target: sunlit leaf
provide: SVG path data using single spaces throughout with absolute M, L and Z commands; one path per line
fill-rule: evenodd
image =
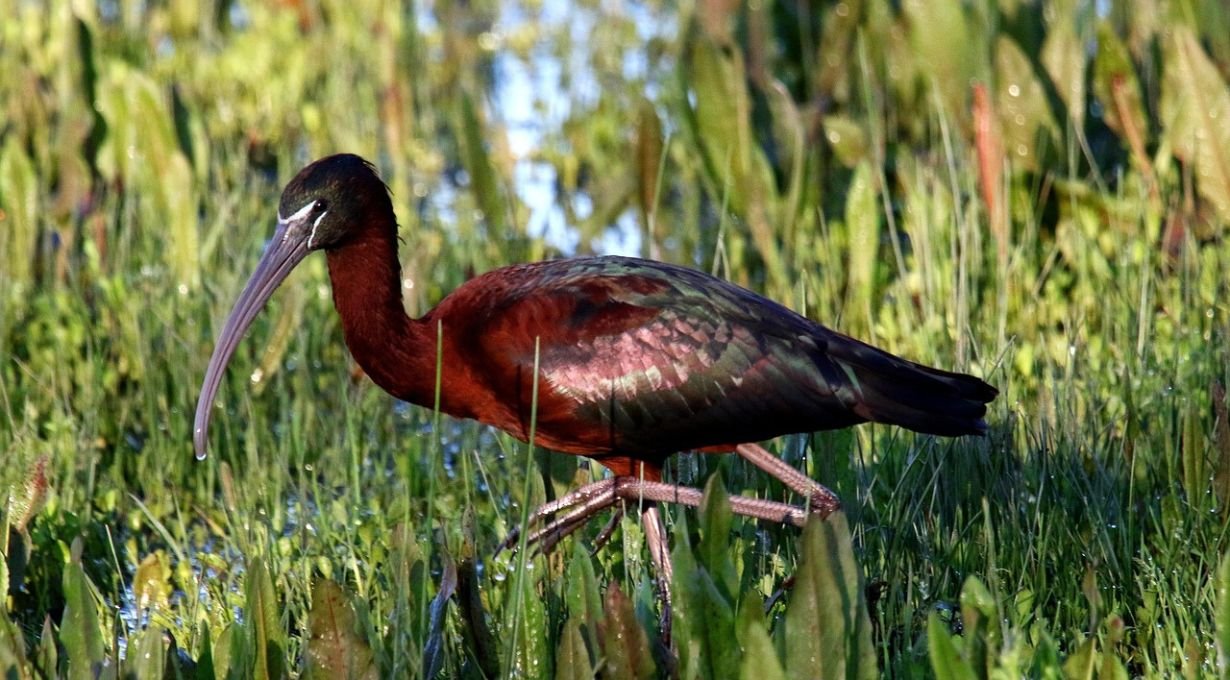
M 1063 665 L 1064 674 L 1068 680 L 1092 680 L 1097 660 L 1096 639 L 1091 637 L 1084 640 L 1080 645 L 1067 659 Z
M 740 622 L 739 642 L 744 650 L 740 672 L 740 677 L 744 680 L 785 680 L 786 676 L 783 670 L 774 645 L 765 627 L 762 614 L 758 608 L 749 606 L 742 609 L 739 616 Z
M 1045 91 L 1030 61 L 1015 42 L 1002 35 L 995 44 L 996 91 L 996 108 L 1000 117 L 1005 150 L 1013 166 L 1030 170 L 1037 170 L 1040 156 L 1048 146 L 1054 146 L 1059 136 L 1059 130 L 1048 105 Z
M 306 642 L 306 659 L 305 678 L 324 680 L 335 680 L 339 678 L 377 678 L 378 674 L 369 645 L 359 634 L 353 609 L 345 594 L 333 581 L 321 579 L 314 584 L 312 595 L 312 605 L 309 615 L 310 638 Z
M 1057 0 L 1051 3 L 1048 15 L 1054 18 L 1049 22 L 1047 35 L 1043 43 L 1040 58 L 1067 109 L 1067 114 L 1077 128 L 1083 127 L 1085 114 L 1086 83 L 1085 74 L 1086 50 L 1077 31 L 1077 0 Z
M 0 152 L 0 209 L 4 217 L 0 221 L 0 261 L 3 265 L 6 281 L 28 285 L 33 270 L 34 248 L 39 226 L 41 204 L 39 199 L 40 189 L 31 160 L 27 157 L 16 136 L 8 136 Z
M 644 99 L 639 107 L 636 143 L 638 202 L 642 219 L 642 225 L 651 241 L 654 237 L 651 219 L 656 212 L 659 195 L 662 189 L 661 167 L 664 160 L 664 144 L 662 124 L 653 103 Z
M 167 646 L 164 641 L 164 632 L 160 627 L 152 625 L 140 631 L 131 641 L 125 665 L 137 678 L 162 678 L 166 675 L 165 666 L 165 652 Z
M 867 135 L 860 125 L 849 117 L 836 114 L 827 116 L 824 120 L 824 136 L 838 161 L 847 167 L 853 168 L 860 162 L 866 160 L 869 153 Z
M 828 678 L 874 678 L 879 674 L 871 633 L 871 624 L 862 585 L 861 570 L 854 557 L 850 534 L 844 512 L 837 512 L 825 520 L 810 518 L 803 532 L 801 558 L 786 614 L 786 671 L 791 677 Z
M 603 633 L 603 650 L 606 657 L 604 676 L 618 680 L 653 677 L 655 668 L 646 633 L 637 621 L 631 602 L 623 593 L 617 582 L 608 586 L 604 607 L 605 617 L 601 626 Z
M 156 551 L 146 556 L 138 566 L 133 578 L 133 595 L 138 609 L 156 608 L 165 606 L 172 591 L 172 587 L 169 582 L 170 574 L 170 568 L 164 563 L 161 552 Z
M 1137 155 L 1144 153 L 1144 140 L 1148 130 L 1141 94 L 1139 80 L 1130 54 L 1109 21 L 1103 21 L 1098 24 L 1097 40 L 1098 46 L 1094 59 L 1093 89 L 1102 106 L 1103 118 L 1107 125 L 1130 144 Z
M 847 309 L 854 329 L 864 332 L 870 328 L 873 316 L 872 304 L 880 249 L 880 221 L 876 182 L 870 163 L 864 159 L 856 168 L 847 193 L 845 215 L 849 244 L 849 264 Z
M 1230 220 L 1230 124 L 1230 90 L 1191 29 L 1183 25 L 1175 25 L 1166 41 L 1161 108 L 1164 132 L 1176 156 L 1194 168 L 1197 190 L 1223 220 Z
M 966 104 L 970 79 L 975 75 L 973 67 L 976 62 L 973 53 L 976 47 L 972 37 L 965 3 L 947 2 L 927 2 L 923 0 L 905 0 L 900 4 L 909 26 L 909 40 L 920 66 L 919 74 L 926 79 L 925 88 L 929 96 L 933 91 L 942 108 L 940 114 L 953 120 L 963 120 L 966 115 Z
M 565 624 L 556 650 L 555 663 L 556 670 L 555 675 L 555 680 L 590 680 L 596 676 L 581 631 L 581 623 L 575 618 L 569 618 Z

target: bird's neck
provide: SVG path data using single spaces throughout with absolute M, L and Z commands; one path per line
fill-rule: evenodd
M 369 229 L 343 247 L 329 251 L 327 256 L 335 306 L 341 319 L 347 345 L 359 365 L 378 385 L 398 398 L 429 406 L 434 395 L 436 343 L 435 334 L 427 323 L 409 318 L 404 309 L 401 292 L 401 275 L 395 228 L 390 225 L 387 229 Z

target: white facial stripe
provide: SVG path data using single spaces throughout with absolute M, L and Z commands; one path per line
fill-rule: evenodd
M 317 228 L 322 219 L 329 213 L 326 211 L 321 213 L 313 223 L 311 231 L 308 238 L 307 245 L 309 249 L 312 247 L 312 243 L 315 237 Z
M 279 224 L 290 225 L 301 221 L 317 206 L 317 201 L 312 201 L 288 217 L 283 217 L 279 210 L 278 217 Z M 283 235 L 283 241 L 290 236 L 290 229 Z M 315 230 L 315 226 L 314 224 L 312 233 L 314 236 Z M 316 222 L 319 223 L 319 217 Z M 309 240 L 309 248 L 310 246 L 310 238 Z
M 316 205 L 318 201 L 312 201 L 288 217 L 283 218 L 279 211 L 278 217 L 279 221 L 288 222 L 300 220 L 307 216 Z

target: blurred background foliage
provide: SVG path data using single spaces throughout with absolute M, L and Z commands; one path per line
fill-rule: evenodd
M 880 669 L 907 674 L 1197 675 L 1224 667 L 1213 638 L 1214 559 L 1223 549 L 1230 480 L 1230 439 L 1225 404 L 1230 192 L 1230 11 L 1221 0 L 924 0 L 617 2 L 551 0 L 182 2 L 0 0 L 0 396 L 0 479 L 9 490 L 9 614 L 3 654 L 43 640 L 12 668 L 79 672 L 144 643 L 151 658 L 261 676 L 328 668 L 393 675 L 414 672 L 637 677 L 666 671 L 642 563 L 613 554 L 568 560 L 566 582 L 585 597 L 469 562 L 507 529 L 506 510 L 574 480 L 575 463 L 555 461 L 532 475 L 515 444 L 477 428 L 444 429 L 422 414 L 395 408 L 348 371 L 321 261 L 308 261 L 242 352 L 224 398 L 235 405 L 214 446 L 223 464 L 191 465 L 189 417 L 215 328 L 268 234 L 281 184 L 310 159 L 343 150 L 373 159 L 390 185 L 402 228 L 406 309 L 418 315 L 468 276 L 509 262 L 603 251 L 638 254 L 712 270 L 838 328 L 921 361 L 979 373 L 1001 388 L 991 440 L 950 446 L 877 428 L 820 436 L 782 452 L 847 497 L 875 631 L 851 624 L 851 639 L 874 641 Z M 809 674 L 808 655 L 788 642 L 795 610 L 751 616 L 784 575 L 835 546 L 796 549 L 797 533 L 744 529 L 733 540 L 734 566 L 698 544 L 695 568 L 715 575 L 714 589 L 684 593 L 677 621 L 682 673 L 705 677 L 737 638 L 747 672 Z M 715 468 L 739 492 L 780 493 L 732 463 L 685 457 L 676 477 L 700 484 Z M 704 636 L 687 618 L 718 603 L 730 610 L 723 635 Z M 316 633 L 318 607 L 352 613 L 321 629 L 325 652 L 303 652 Z M 321 575 L 348 583 L 348 593 L 309 589 Z M 685 565 L 692 545 L 681 517 L 675 547 Z M 802 571 L 844 593 L 861 584 Z M 599 600 L 594 571 L 613 587 Z

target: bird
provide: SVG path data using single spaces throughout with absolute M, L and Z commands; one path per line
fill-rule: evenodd
M 865 422 L 888 423 L 926 434 L 953 436 L 986 434 L 986 410 L 998 391 L 980 378 L 917 364 L 828 328 L 748 289 L 688 267 L 631 257 L 605 256 L 557 259 L 497 268 L 466 281 L 419 319 L 408 316 L 403 305 L 397 222 L 389 190 L 371 163 L 352 153 L 319 158 L 299 171 L 282 191 L 274 234 L 221 329 L 204 376 L 193 425 L 196 457 L 205 458 L 211 413 L 225 368 L 247 329 L 287 275 L 313 251 L 323 251 L 345 342 L 357 363 L 375 384 L 400 400 L 432 409 L 439 386 L 439 410 L 453 417 L 476 420 L 555 452 L 589 457 L 612 473 L 539 507 L 530 516 L 526 541 L 547 549 L 606 509 L 639 508 L 664 607 L 669 610 L 671 567 L 659 503 L 701 504 L 702 491 L 662 480 L 663 464 L 676 452 L 736 453 L 806 500 L 803 506 L 733 494 L 730 509 L 747 517 L 802 526 L 809 515 L 824 517 L 840 508 L 838 496 L 758 444 L 778 436 L 843 428 Z

